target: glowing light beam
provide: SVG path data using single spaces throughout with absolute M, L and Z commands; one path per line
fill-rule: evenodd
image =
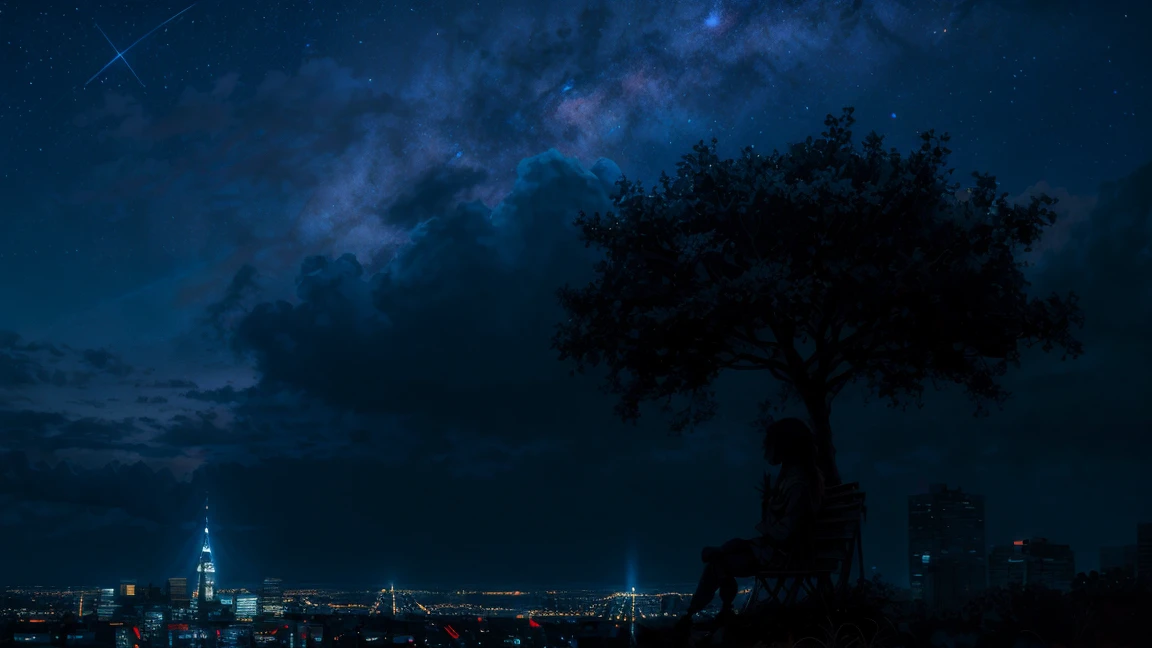
M 116 58 L 112 59 L 114 61 L 118 58 L 123 61 L 128 68 L 141 85 L 142 87 L 146 87 L 146 86 L 135 71 L 124 57 L 122 52 L 120 52 L 116 46 L 97 23 L 96 27 L 112 47 L 116 54 Z
M 123 51 L 117 51 L 117 55 L 100 69 L 97 73 L 90 78 L 84 85 L 87 86 L 118 60 L 123 60 L 127 66 L 127 61 L 122 57 L 129 51 L 145 39 L 194 7 L 196 4 L 195 2 L 151 30 L 136 40 Z M 114 44 L 112 48 L 116 49 Z M 136 74 L 133 69 L 134 76 Z

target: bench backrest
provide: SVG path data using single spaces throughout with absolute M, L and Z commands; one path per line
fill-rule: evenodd
M 852 552 L 857 549 L 862 524 L 866 517 L 865 493 L 859 489 L 859 483 L 848 483 L 827 488 L 813 528 L 813 548 L 819 557 L 841 560 L 850 559 Z
M 827 574 L 829 584 L 839 593 L 845 593 L 850 585 L 851 571 L 855 564 L 863 579 L 861 528 L 866 515 L 865 495 L 860 489 L 858 483 L 848 483 L 827 488 L 819 511 L 816 518 L 806 557 L 793 556 L 780 565 L 771 565 L 759 572 L 758 579 L 778 579 L 797 578 L 799 573 L 805 577 L 817 574 Z M 797 580 L 793 585 L 793 594 L 799 585 Z

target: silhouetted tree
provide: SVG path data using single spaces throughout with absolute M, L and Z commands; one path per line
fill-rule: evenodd
M 608 369 L 608 389 L 619 397 L 617 412 L 626 420 L 636 420 L 641 402 L 654 401 L 675 412 L 673 429 L 683 430 L 715 414 L 712 383 L 723 370 L 765 371 L 782 385 L 780 397 L 764 401 L 766 409 L 796 398 L 805 405 L 821 446 L 822 466 L 830 483 L 840 482 L 829 420 L 833 398 L 848 384 L 861 380 L 873 394 L 895 405 L 918 403 L 926 383 L 958 383 L 975 399 L 978 411 L 1007 397 L 999 381 L 1009 365 L 1018 364 L 1021 346 L 1061 347 L 1067 356 L 1082 352 L 1073 330 L 1083 323 L 1075 294 L 1030 300 L 1019 252 L 1029 250 L 1055 218 L 1050 197 L 1038 195 L 1027 205 L 1010 204 L 992 176 L 976 173 L 974 186 L 964 191 L 949 181 L 947 136 L 925 131 L 920 148 L 908 155 L 884 149 L 882 138 L 872 132 L 857 149 L 850 129 L 854 122 L 850 108 L 839 118 L 829 115 L 821 139 L 810 138 L 782 153 L 760 154 L 747 147 L 737 159 L 720 159 L 713 144 L 700 143 L 678 164 L 675 178 L 663 174 L 655 188 L 620 179 L 611 213 L 580 214 L 576 222 L 587 245 L 603 251 L 593 282 L 582 288 L 564 287 L 558 294 L 568 316 L 553 341 L 562 359 L 573 359 L 579 369 L 602 364 Z

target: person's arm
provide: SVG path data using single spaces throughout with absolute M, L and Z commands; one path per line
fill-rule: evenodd
M 784 499 L 784 506 L 780 516 L 773 520 L 765 520 L 757 525 L 756 529 L 770 544 L 777 545 L 787 544 L 792 538 L 802 519 L 811 513 L 808 509 L 809 505 L 809 485 L 803 482 L 795 482 L 782 495 Z
M 761 512 L 760 523 L 766 522 L 769 516 L 769 505 L 772 493 L 772 479 L 770 474 L 765 472 L 761 486 L 758 489 L 761 495 Z

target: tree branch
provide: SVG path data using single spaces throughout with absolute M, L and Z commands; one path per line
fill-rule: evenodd
M 849 382 L 859 374 L 859 369 L 855 367 L 850 367 L 842 372 L 829 378 L 827 382 L 828 389 L 828 393 L 834 396 Z

